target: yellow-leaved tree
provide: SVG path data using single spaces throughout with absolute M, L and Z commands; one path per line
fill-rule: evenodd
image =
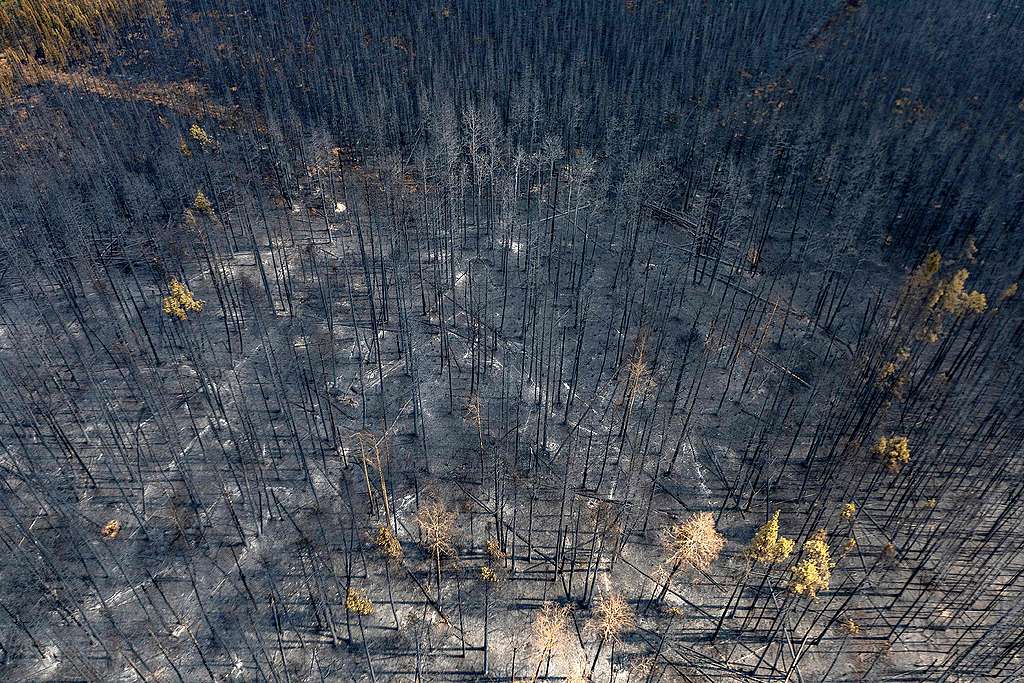
M 763 565 L 769 565 L 784 561 L 790 556 L 794 549 L 796 543 L 791 539 L 779 535 L 779 527 L 780 511 L 776 510 L 771 518 L 758 529 L 745 553 L 751 560 Z
M 791 576 L 788 589 L 799 595 L 812 599 L 816 597 L 819 592 L 828 590 L 830 585 L 832 572 L 835 566 L 827 541 L 826 529 L 820 529 L 804 543 L 802 556 L 799 562 L 791 568 Z
M 198 142 L 204 149 L 212 146 L 215 144 L 213 138 L 197 123 L 193 123 L 189 130 L 189 136 Z
M 193 203 L 193 208 L 208 215 L 213 215 L 213 207 L 211 202 L 202 190 L 197 190 Z
M 881 460 L 888 471 L 893 474 L 898 474 L 906 464 L 910 462 L 911 456 L 908 437 L 904 436 L 894 436 L 886 437 L 882 436 L 872 450 Z
M 928 254 L 923 262 L 914 269 L 908 281 L 905 293 L 910 300 L 923 301 L 921 316 L 918 320 L 917 337 L 930 343 L 937 343 L 943 330 L 944 319 L 948 316 L 958 317 L 969 314 L 980 314 L 988 309 L 987 295 L 976 290 L 967 290 L 966 283 L 971 273 L 965 268 L 960 268 L 947 278 L 936 280 L 936 276 L 940 271 L 942 260 L 941 254 L 937 251 L 933 251 Z M 965 250 L 968 260 L 973 261 L 977 248 L 971 240 Z
M 167 315 L 183 321 L 188 319 L 188 314 L 201 312 L 205 302 L 195 298 L 191 290 L 176 278 L 172 278 L 169 284 L 170 294 L 163 298 L 162 305 L 163 312 Z

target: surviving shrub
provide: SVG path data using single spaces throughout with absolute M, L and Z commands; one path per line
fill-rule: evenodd
M 490 537 L 485 541 L 485 550 L 492 561 L 498 562 L 502 562 L 507 558 L 507 554 L 502 550 L 500 544 L 497 539 Z
M 193 203 L 193 208 L 208 215 L 212 215 L 213 211 L 213 206 L 205 194 L 202 190 L 197 190 Z
M 796 544 L 793 540 L 779 535 L 779 525 L 780 511 L 776 510 L 771 518 L 757 530 L 746 553 L 749 558 L 761 564 L 767 565 L 785 561 L 791 554 Z
M 112 519 L 103 526 L 101 530 L 101 536 L 106 539 L 113 540 L 117 538 L 121 529 L 121 522 L 118 520 Z
M 396 559 L 402 556 L 402 547 L 400 542 L 393 530 L 387 525 L 381 525 L 378 529 L 375 540 L 376 545 L 380 551 L 387 559 Z
M 970 273 L 966 268 L 960 268 L 947 279 L 942 279 L 932 283 L 941 266 L 941 254 L 933 250 L 913 272 L 908 281 L 906 293 L 913 298 L 924 302 L 923 317 L 918 328 L 918 338 L 931 343 L 937 342 L 942 331 L 944 317 L 948 315 L 959 316 L 970 313 L 977 314 L 984 312 L 988 306 L 986 295 L 976 290 L 967 291 L 965 286 Z M 970 239 L 965 253 L 969 261 L 973 261 L 976 248 Z
M 197 123 L 193 123 L 189 130 L 189 135 L 204 147 L 209 147 L 213 145 L 214 141 L 210 135 Z
M 188 314 L 193 312 L 197 313 L 202 311 L 205 302 L 195 298 L 192 292 L 176 278 L 172 278 L 169 284 L 170 295 L 163 298 L 162 309 L 165 314 L 183 321 L 188 319 Z
M 961 268 L 953 275 L 949 281 L 941 285 L 941 307 L 948 313 L 959 315 L 965 313 L 980 313 L 985 311 L 987 307 L 986 297 L 983 293 L 976 291 L 965 292 L 965 283 L 970 274 L 967 269 Z
M 889 437 L 881 437 L 872 451 L 881 459 L 889 473 L 898 474 L 904 466 L 910 462 L 911 457 L 908 438 L 904 436 L 893 436 Z
M 818 592 L 828 590 L 830 585 L 832 569 L 835 565 L 831 557 L 825 530 L 821 528 L 803 544 L 803 555 L 800 561 L 790 570 L 792 574 L 789 584 L 789 589 L 795 593 L 804 597 L 815 598 Z
M 857 505 L 853 502 L 849 502 L 842 505 L 840 509 L 840 517 L 843 521 L 852 522 L 857 513 Z
M 932 280 L 939 270 L 941 266 L 942 257 L 940 252 L 933 250 L 926 257 L 922 263 L 915 268 L 911 275 L 908 283 L 910 287 L 915 290 L 919 290 L 931 284 Z
M 363 616 L 371 615 L 375 609 L 373 604 L 364 591 L 355 588 L 351 588 L 347 591 L 346 598 L 346 608 L 351 612 Z

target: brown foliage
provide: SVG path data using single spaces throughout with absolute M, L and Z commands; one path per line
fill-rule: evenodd
M 364 591 L 354 588 L 347 590 L 346 599 L 346 607 L 349 611 L 362 616 L 367 616 L 373 613 L 375 609 L 373 604 Z
M 118 538 L 121 528 L 121 521 L 114 519 L 112 519 L 103 526 L 101 530 L 101 536 L 106 539 L 111 540 Z
M 593 615 L 587 625 L 588 630 L 598 635 L 602 642 L 617 641 L 623 632 L 635 626 L 635 616 L 633 610 L 619 594 L 605 594 L 598 599 L 594 609 Z
M 375 540 L 375 543 L 382 554 L 389 559 L 397 559 L 403 554 L 401 543 L 389 525 L 383 525 L 379 527 Z
M 716 531 L 714 517 L 709 511 L 692 515 L 686 522 L 669 527 L 666 533 L 665 544 L 671 564 L 681 566 L 688 566 L 701 571 L 707 571 L 720 554 L 725 545 L 725 539 Z
M 443 555 L 455 555 L 455 549 L 453 543 L 456 514 L 450 511 L 447 505 L 437 500 L 432 500 L 421 506 L 416 516 L 417 521 L 423 534 L 423 545 L 432 553 L 439 557 Z
M 539 656 L 545 656 L 563 647 L 569 636 L 568 624 L 569 606 L 561 606 L 549 601 L 544 603 L 534 620 L 531 627 L 531 647 Z

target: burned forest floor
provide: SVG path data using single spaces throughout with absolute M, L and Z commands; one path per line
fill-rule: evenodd
M 5 370 L 18 379 L 5 397 L 5 651 L 10 680 L 102 679 L 333 680 L 344 677 L 414 680 L 526 680 L 540 675 L 585 680 L 929 680 L 967 635 L 999 628 L 1021 591 L 1014 533 L 995 524 L 1010 507 L 1012 461 L 1000 480 L 979 486 L 999 452 L 963 453 L 974 432 L 1013 427 L 958 418 L 964 399 L 975 415 L 992 409 L 998 350 L 973 369 L 989 378 L 987 390 L 957 399 L 958 367 L 979 322 L 958 319 L 939 349 L 902 350 L 895 309 L 906 292 L 876 283 L 906 279 L 877 252 L 872 263 L 809 235 L 796 247 L 768 239 L 759 251 L 709 230 L 710 205 L 669 207 L 641 194 L 611 208 L 558 189 L 543 167 L 497 221 L 485 197 L 457 197 L 421 167 L 376 167 L 334 148 L 284 196 L 253 201 L 231 187 L 208 187 L 180 219 L 165 253 L 93 271 L 55 260 L 48 282 L 18 264 L 9 270 L 3 329 Z M 672 568 L 669 528 L 708 512 L 725 545 L 712 565 Z M 818 527 L 826 530 L 834 568 L 829 586 L 812 599 L 791 590 L 790 566 Z M 788 560 L 766 564 L 751 559 L 750 540 L 775 511 L 798 548 Z M 908 431 L 913 458 L 896 474 L 871 451 L 877 436 Z M 161 310 L 170 277 L 180 278 L 203 308 L 180 320 Z M 598 605 L 621 596 L 628 614 L 604 637 Z M 566 620 L 545 647 L 539 614 Z M 888 353 L 901 364 L 899 388 L 884 384 Z M 995 641 L 986 646 L 1004 667 L 1017 661 Z M 209 149 L 209 164 L 229 164 L 228 149 Z M 990 572 L 983 586 L 966 580 L 977 571 Z M 981 518 L 959 514 L 970 504 Z
M 861 181 L 875 191 L 889 180 L 771 139 L 758 165 L 742 166 L 745 137 L 731 134 L 719 157 L 711 152 L 716 127 L 764 120 L 798 95 L 742 82 L 756 94 L 696 125 L 689 150 L 671 158 L 676 133 L 636 134 L 641 117 L 617 119 L 600 144 L 544 131 L 539 119 L 475 107 L 421 102 L 423 121 L 386 146 L 386 124 L 358 137 L 318 121 L 274 114 L 271 99 L 231 103 L 229 56 L 267 79 L 267 63 L 226 42 L 209 47 L 225 74 L 205 73 L 183 58 L 190 30 L 239 30 L 249 10 L 150 28 L 183 51 L 149 55 L 159 42 L 143 32 L 126 35 L 133 49 L 68 66 L 41 60 L 3 109 L 0 214 L 0 678 L 6 681 L 585 681 L 640 682 L 1009 681 L 1024 677 L 1024 602 L 1022 316 L 1012 250 L 994 238 L 916 239 L 904 207 L 888 222 L 849 209 Z M 815 35 L 814 51 L 857 24 L 860 3 L 849 3 Z M 400 37 L 372 40 L 356 42 L 411 63 L 414 52 Z M 901 126 L 918 114 L 909 98 L 898 110 Z M 805 62 L 793 62 L 782 73 L 796 79 Z M 938 212 L 946 194 L 921 200 Z

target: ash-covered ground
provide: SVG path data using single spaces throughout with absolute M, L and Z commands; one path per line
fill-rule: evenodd
M 1004 82 L 933 45 L 916 9 L 792 2 L 782 8 L 669 8 L 662 3 L 543 8 L 529 25 L 519 9 L 469 5 L 385 10 L 285 3 L 277 14 L 245 3 L 173 3 L 104 10 L 71 32 L 86 48 L 58 57 L 38 26 L 38 53 L 5 37 L 12 82 L 1 121 L 5 194 L 0 197 L 0 671 L 11 681 L 841 681 L 1012 681 L 1024 674 L 1022 488 L 1019 143 Z M 999 46 L 998 31 L 1017 32 L 1015 15 L 939 6 L 931 20 L 953 40 Z M 583 39 L 526 59 L 527 46 L 554 27 L 578 27 Z M 928 49 L 966 100 L 955 98 L 915 57 L 895 65 L 886 57 Z M 858 53 L 848 86 L 836 75 Z M 705 64 L 719 85 L 695 76 Z

